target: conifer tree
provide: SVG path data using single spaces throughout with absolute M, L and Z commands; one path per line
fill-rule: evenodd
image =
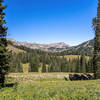
M 83 50 L 81 56 L 80 60 L 81 64 L 80 62 L 81 66 L 81 71 L 82 73 L 86 73 L 86 69 L 85 62 L 85 52 Z
M 79 55 L 76 61 L 75 72 L 78 73 L 80 72 L 80 60 Z
M 8 56 L 9 58 L 9 53 L 8 53 L 6 48 L 7 46 L 7 42 L 6 38 L 7 32 L 7 27 L 5 27 L 6 21 L 5 23 L 4 17 L 5 13 L 2 11 L 8 6 L 2 5 L 3 1 L 4 0 L 0 0 L 0 86 L 4 86 L 5 76 L 7 74 L 9 67 L 8 58 L 9 60 Z
M 98 0 L 98 5 L 97 12 L 96 25 L 95 23 L 96 27 L 95 34 L 95 38 L 94 41 L 95 39 L 94 46 L 94 51 L 93 64 L 94 75 L 95 79 L 96 79 L 100 78 L 100 0 Z

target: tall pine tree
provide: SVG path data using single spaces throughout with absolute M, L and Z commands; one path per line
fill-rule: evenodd
M 95 37 L 94 48 L 94 52 L 93 65 L 94 75 L 95 79 L 96 79 L 100 78 L 100 0 L 98 0 L 98 4 L 97 13 L 96 28 L 95 33 Z
M 4 86 L 5 79 L 5 75 L 7 74 L 9 67 L 8 58 L 9 60 L 8 56 L 9 58 L 9 53 L 8 53 L 6 48 L 7 46 L 7 42 L 6 38 L 7 32 L 7 28 L 5 27 L 6 21 L 5 23 L 4 17 L 5 13 L 2 11 L 8 6 L 2 5 L 3 1 L 4 0 L 0 0 L 0 85 L 1 87 Z

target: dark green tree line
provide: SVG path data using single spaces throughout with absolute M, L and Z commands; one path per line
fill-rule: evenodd
M 10 71 L 13 72 L 22 72 L 22 68 L 21 64 L 25 63 L 29 63 L 30 64 L 29 68 L 30 66 L 29 71 L 32 72 L 38 72 L 38 70 L 40 67 L 41 64 L 42 70 L 40 71 L 45 72 L 72 72 L 81 73 L 92 72 L 91 64 L 90 60 L 87 60 L 84 53 L 83 55 L 82 53 L 81 57 L 79 57 L 71 59 L 66 59 L 66 57 L 64 56 L 60 56 L 49 54 L 46 52 L 44 52 L 36 50 L 30 50 L 29 48 L 25 49 L 27 48 L 24 48 L 24 51 L 28 51 L 25 53 L 12 53 L 11 64 Z

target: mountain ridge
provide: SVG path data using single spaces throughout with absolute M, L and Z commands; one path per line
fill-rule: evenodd
M 62 48 L 71 47 L 69 45 L 63 42 L 54 43 L 44 44 L 37 43 L 33 42 L 34 43 L 30 42 L 26 42 L 28 41 L 22 42 L 20 42 L 12 39 L 8 39 L 8 41 L 10 41 L 14 43 L 14 45 L 20 46 L 24 46 L 34 49 L 46 49 L 54 47 L 55 48 Z
M 8 41 L 12 42 L 10 44 L 12 43 L 13 46 L 21 46 L 26 47 L 32 49 L 37 49 L 46 51 L 51 52 L 56 52 L 64 54 L 79 54 L 84 50 L 86 54 L 87 55 L 91 55 L 91 54 L 93 50 L 94 42 L 93 38 L 92 40 L 89 40 L 80 44 L 76 46 L 70 46 L 67 44 L 63 42 L 56 43 L 46 44 L 31 43 L 29 42 L 20 42 L 12 39 L 8 39 Z

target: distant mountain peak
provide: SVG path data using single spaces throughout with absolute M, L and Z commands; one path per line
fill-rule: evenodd
M 57 43 L 47 44 L 51 47 L 62 48 L 70 47 L 69 46 L 69 45 L 63 42 L 59 42 Z
M 8 39 L 8 41 L 11 41 L 11 45 L 14 46 L 22 46 L 32 49 L 37 49 L 44 50 L 52 52 L 62 52 L 63 53 L 64 51 L 64 54 L 80 54 L 82 50 L 83 51 L 84 50 L 87 55 L 90 55 L 93 50 L 94 42 L 93 38 L 92 40 L 89 40 L 80 44 L 76 46 L 70 46 L 67 44 L 63 42 L 54 43 L 48 44 L 42 44 L 36 43 L 24 42 L 20 42 L 12 39 Z
M 54 49 L 59 48 L 66 48 L 71 47 L 69 45 L 63 42 L 54 43 L 46 44 L 42 44 L 29 42 L 25 41 L 26 42 L 21 42 L 11 39 L 7 39 L 12 42 L 14 43 L 12 44 L 19 46 L 23 46 L 33 49 L 43 49 L 56 48 Z

